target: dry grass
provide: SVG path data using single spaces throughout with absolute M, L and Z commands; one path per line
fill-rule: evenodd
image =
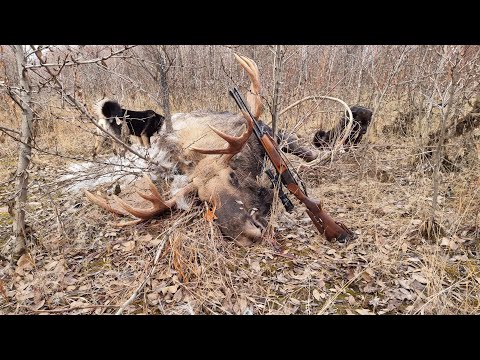
M 479 215 L 480 211 L 480 168 L 479 153 L 467 153 L 457 159 L 459 172 L 443 172 L 438 209 L 436 218 L 445 234 L 437 240 L 427 240 L 422 237 L 422 224 L 427 219 L 432 203 L 432 181 L 429 163 L 418 164 L 417 157 L 419 150 L 414 139 L 388 136 L 379 141 L 339 155 L 330 163 L 303 168 L 297 159 L 292 159 L 293 166 L 299 168 L 312 196 L 322 199 L 326 210 L 358 233 L 358 239 L 347 245 L 329 243 L 317 233 L 301 205 L 297 203 L 293 215 L 285 214 L 277 204 L 271 219 L 272 236 L 262 244 L 249 248 L 241 248 L 221 238 L 218 228 L 203 218 L 204 204 L 195 204 L 189 212 L 175 212 L 163 218 L 129 228 L 118 229 L 111 224 L 117 219 L 87 202 L 82 195 L 69 195 L 63 191 L 64 184 L 58 182 L 58 175 L 73 160 L 44 155 L 34 156 L 31 172 L 31 195 L 26 217 L 31 229 L 29 253 L 14 264 L 8 261 L 11 245 L 11 220 L 3 207 L 0 214 L 0 313 L 36 314 L 41 313 L 115 313 L 147 278 L 146 284 L 132 303 L 125 308 L 124 313 L 139 314 L 478 314 L 480 307 Z M 71 122 L 61 121 L 54 124 L 54 133 L 39 135 L 39 144 L 69 156 L 87 157 L 92 146 L 85 128 L 91 128 L 72 118 Z M 16 159 L 13 143 L 2 159 L 2 182 Z M 298 128 L 307 140 L 317 124 L 306 123 Z M 1 183 L 0 201 L 13 191 L 12 184 Z M 150 276 L 157 250 L 161 250 L 154 273 Z

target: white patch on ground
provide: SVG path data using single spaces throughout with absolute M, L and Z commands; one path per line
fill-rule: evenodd
M 173 197 L 179 190 L 180 190 L 185 186 L 188 184 L 188 177 L 185 175 L 174 175 L 173 180 L 171 184 L 171 191 Z M 186 200 L 184 196 L 179 196 L 176 200 L 177 208 L 181 209 L 182 210 L 186 210 L 190 209 L 190 205 Z
M 66 171 L 67 173 L 59 178 L 59 181 L 66 182 L 65 188 L 67 192 L 73 193 L 77 193 L 84 190 L 92 190 L 100 185 L 111 183 L 123 185 L 129 184 L 144 173 L 150 176 L 152 180 L 156 180 L 156 174 L 167 177 L 171 176 L 174 166 L 170 159 L 170 155 L 163 149 L 157 147 L 153 145 L 149 150 L 137 145 L 130 146 L 140 154 L 155 160 L 160 165 L 156 169 L 144 160 L 127 151 L 124 158 L 117 156 L 113 156 L 106 158 L 97 158 L 102 164 L 91 162 L 75 163 L 71 164 Z

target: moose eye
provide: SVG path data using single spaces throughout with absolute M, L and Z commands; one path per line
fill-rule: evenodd
M 237 177 L 235 173 L 234 172 L 230 172 L 229 175 L 231 184 L 236 187 L 240 186 L 239 185 L 239 182 Z

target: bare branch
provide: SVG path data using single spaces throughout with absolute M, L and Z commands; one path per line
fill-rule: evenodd
M 151 163 L 158 166 L 158 163 L 154 161 L 143 156 L 126 144 L 116 137 L 111 134 L 98 124 L 95 118 L 90 115 L 83 105 L 78 102 L 75 98 L 65 92 L 63 85 L 51 71 L 47 66 L 46 70 L 52 77 L 52 78 L 57 85 L 58 86 L 57 90 L 60 90 L 62 94 L 64 94 L 72 104 L 84 114 L 89 120 L 92 123 L 103 133 L 110 137 L 116 142 L 135 155 L 149 163 Z M 43 58 L 39 57 L 37 53 L 35 53 L 41 64 L 43 64 Z M 33 49 L 35 47 L 32 45 Z
M 22 135 L 21 134 L 19 131 L 12 129 L 7 128 L 2 126 L 0 126 L 0 131 L 6 132 L 10 132 L 14 133 L 18 135 Z
M 102 63 L 101 62 L 111 58 L 126 58 L 123 56 L 117 56 L 120 54 L 125 52 L 130 49 L 134 48 L 138 45 L 131 45 L 126 47 L 122 49 L 111 53 L 110 55 L 99 58 L 92 59 L 88 60 L 73 59 L 69 61 L 65 61 L 61 64 L 57 63 L 44 63 L 37 54 L 35 49 L 33 52 L 37 57 L 40 61 L 40 65 L 30 65 L 26 66 L 26 69 L 41 68 L 53 67 L 58 66 L 63 66 L 61 67 L 69 66 L 85 64 Z M 35 46 L 30 45 L 34 50 Z

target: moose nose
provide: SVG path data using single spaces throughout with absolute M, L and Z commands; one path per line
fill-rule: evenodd
M 242 246 L 248 246 L 261 242 L 262 238 L 263 230 L 266 228 L 260 223 L 252 219 L 251 221 L 247 221 L 244 226 L 242 233 L 236 239 L 238 244 Z

